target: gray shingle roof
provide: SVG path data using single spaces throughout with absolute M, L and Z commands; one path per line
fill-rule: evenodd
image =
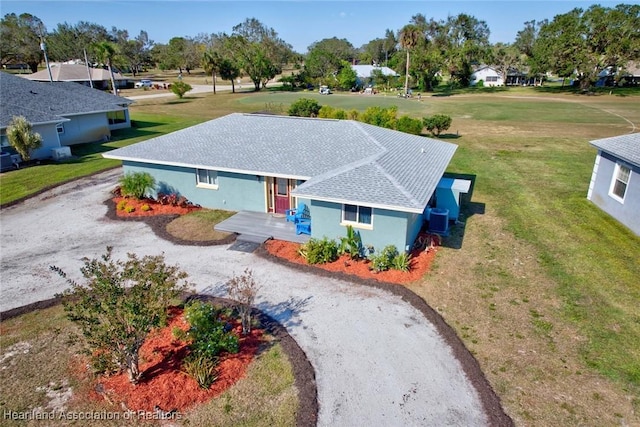
M 47 83 L 32 81 L 6 73 L 0 71 L 0 127 L 4 128 L 8 125 L 12 117 L 16 115 L 23 115 L 33 124 L 55 121 L 65 121 L 64 117 L 91 113 L 124 110 L 123 105 L 128 105 L 132 102 L 128 99 L 90 88 L 78 83 L 64 82 Z
M 307 180 L 294 191 L 295 196 L 374 206 L 406 211 L 422 212 L 458 146 L 453 144 L 346 120 L 310 119 L 294 117 L 244 114 L 236 113 L 169 134 L 105 153 L 105 157 L 132 161 L 237 172 L 250 174 L 286 177 Z
M 592 145 L 601 150 L 628 162 L 640 167 L 640 133 L 635 133 L 595 140 L 590 142 Z
M 79 64 L 56 64 L 51 66 L 51 76 L 53 80 L 57 82 L 62 81 L 84 82 L 89 80 L 86 66 Z M 89 68 L 89 72 L 91 73 L 91 79 L 94 81 L 107 81 L 111 79 L 108 71 L 100 68 Z M 32 74 L 25 75 L 25 78 L 32 80 L 49 82 L 49 72 L 45 69 Z M 114 80 L 126 80 L 126 78 L 121 74 L 114 71 Z

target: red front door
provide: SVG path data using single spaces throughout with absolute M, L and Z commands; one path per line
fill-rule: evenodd
M 284 214 L 286 210 L 290 208 L 290 204 L 289 185 L 288 179 L 284 178 L 276 178 L 274 181 L 275 208 L 275 212 Z

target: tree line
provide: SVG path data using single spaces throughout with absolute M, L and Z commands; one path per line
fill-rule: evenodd
M 109 30 L 98 24 L 82 21 L 74 25 L 65 22 L 48 32 L 41 19 L 29 14 L 6 14 L 0 22 L 0 65 L 27 64 L 33 73 L 44 60 L 40 43 L 45 42 L 49 59 L 56 61 L 82 59 L 87 55 L 90 63 L 106 66 L 110 64 L 134 75 L 148 68 L 172 69 L 187 73 L 201 66 L 212 77 L 213 91 L 217 77 L 232 81 L 241 76 L 248 76 L 258 91 L 286 68 L 295 70 L 281 79 L 288 88 L 327 84 L 347 89 L 355 84 L 357 78 L 349 65 L 356 63 L 385 65 L 403 75 L 405 91 L 411 86 L 429 92 L 445 77 L 452 85 L 465 86 L 469 84 L 474 67 L 483 64 L 493 65 L 505 78 L 509 70 L 525 71 L 530 75 L 543 76 L 548 73 L 576 80 L 583 89 L 593 85 L 604 69 L 621 76 L 630 63 L 640 58 L 640 5 L 620 4 L 614 7 L 592 6 L 586 9 L 577 8 L 548 20 L 526 22 L 512 43 L 489 43 L 490 30 L 486 22 L 464 13 L 440 21 L 418 13 L 402 28 L 395 31 L 387 28 L 382 35 L 356 49 L 347 39 L 328 38 L 312 43 L 305 54 L 298 53 L 271 28 L 254 18 L 250 18 L 232 28 L 230 33 L 223 32 L 171 38 L 167 44 L 155 43 L 144 30 L 134 37 L 128 31 L 114 27 Z M 373 76 L 377 84 L 388 84 L 388 78 L 381 72 Z

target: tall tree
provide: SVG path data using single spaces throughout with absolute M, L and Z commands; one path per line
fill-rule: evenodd
M 496 71 L 502 76 L 505 86 L 507 83 L 507 77 L 511 69 L 518 69 L 520 65 L 520 56 L 517 50 L 513 45 L 501 43 L 496 43 L 492 48 L 490 54 L 490 62 L 496 67 Z
M 472 72 L 472 65 L 481 63 L 486 60 L 489 47 L 489 39 L 490 31 L 485 21 L 481 21 L 474 17 L 463 13 L 456 16 L 451 16 L 445 21 L 444 26 L 446 33 L 447 46 L 446 51 L 447 63 L 450 75 L 453 81 L 457 82 L 462 86 L 468 86 Z
M 564 78 L 574 74 L 582 89 L 586 89 L 596 82 L 599 73 L 606 69 L 618 70 L 624 68 L 629 61 L 636 60 L 640 55 L 640 5 L 628 5 L 621 4 L 612 9 L 595 5 L 584 11 L 578 8 L 556 17 L 541 27 L 538 38 L 534 44 L 533 55 L 540 65 Z
M 30 68 L 32 72 L 36 72 L 38 66 L 43 58 L 43 52 L 41 51 L 40 44 L 46 34 L 46 28 L 40 19 L 30 14 L 26 13 L 18 15 L 12 13 L 4 16 L 0 23 L 0 65 L 25 63 Z
M 255 18 L 250 18 L 235 26 L 229 39 L 229 43 L 234 49 L 233 57 L 236 62 L 252 80 L 256 91 L 266 86 L 267 82 L 281 72 L 283 65 L 292 59 L 293 53 L 291 46 L 280 39 L 274 29 L 267 27 Z
M 219 71 L 221 59 L 220 54 L 216 51 L 212 49 L 208 49 L 203 53 L 202 60 L 202 65 L 204 69 L 207 74 L 211 74 L 212 79 L 212 83 L 213 93 L 216 94 L 216 78 Z
M 58 24 L 56 28 L 52 32 L 47 35 L 47 49 L 50 59 L 57 61 L 63 61 L 83 59 L 85 50 L 89 51 L 93 44 L 105 41 L 113 41 L 105 27 L 97 24 L 84 21 L 80 21 L 75 26 L 67 23 Z
M 402 48 L 406 50 L 406 62 L 405 85 L 405 94 L 409 93 L 408 92 L 409 86 L 409 78 L 410 56 L 410 50 L 417 46 L 423 36 L 420 30 L 417 26 L 412 24 L 407 24 L 409 25 L 404 26 L 400 32 L 399 41 Z
M 113 94 L 117 96 L 117 88 L 115 82 L 112 65 L 118 52 L 117 45 L 111 42 L 107 41 L 103 41 L 92 44 L 94 54 L 98 60 L 98 61 L 107 66 L 110 76 Z

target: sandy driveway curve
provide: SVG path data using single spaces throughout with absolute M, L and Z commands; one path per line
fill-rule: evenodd
M 165 253 L 167 261 L 187 271 L 200 292 L 223 297 L 222 284 L 235 273 L 251 268 L 262 287 L 257 303 L 262 310 L 282 323 L 306 353 L 316 372 L 319 405 L 318 426 L 479 426 L 488 424 L 479 396 L 449 347 L 422 313 L 397 296 L 382 290 L 297 271 L 254 255 L 227 250 L 228 246 L 193 247 L 176 245 L 158 238 L 145 223 L 116 221 L 105 218 L 106 208 L 103 204 L 121 173 L 120 168 L 61 186 L 0 211 L 1 289 L 0 312 L 51 297 L 66 286 L 60 278 L 49 271 L 50 264 L 62 267 L 71 277 L 79 279 L 83 256 L 93 258 L 103 254 L 107 245 L 114 246 L 114 256 L 121 259 L 127 251 L 140 255 Z

